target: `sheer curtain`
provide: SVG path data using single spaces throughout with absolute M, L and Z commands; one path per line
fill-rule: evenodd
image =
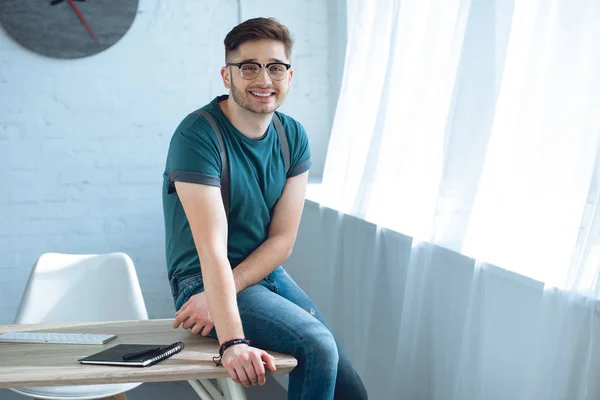
M 594 292 L 600 267 L 598 189 L 600 121 L 600 3 L 596 0 L 518 0 L 512 1 L 474 0 L 381 0 L 365 2 L 349 0 L 347 61 L 324 173 L 323 204 L 422 240 L 431 242 L 561 288 Z
M 343 81 L 324 173 L 320 219 L 312 222 L 322 231 L 335 235 L 336 240 L 314 235 L 314 245 L 328 255 L 323 270 L 304 281 L 326 308 L 325 313 L 344 344 L 353 349 L 364 343 L 383 343 L 390 350 L 378 356 L 351 350 L 351 357 L 364 374 L 370 391 L 384 398 L 478 400 L 503 399 L 543 400 L 552 399 L 584 400 L 600 398 L 597 376 L 600 371 L 597 305 L 600 262 L 600 65 L 600 3 L 596 0 L 372 0 L 348 0 L 348 45 Z M 374 224 L 368 236 L 357 238 L 361 218 Z M 332 287 L 340 279 L 351 291 Z M 396 231 L 412 239 L 406 243 L 392 232 Z M 330 209 L 341 211 L 338 217 L 327 216 Z M 331 287 L 321 278 L 324 273 L 333 281 Z M 382 368 L 389 378 L 381 380 Z M 350 220 L 344 214 L 360 217 Z

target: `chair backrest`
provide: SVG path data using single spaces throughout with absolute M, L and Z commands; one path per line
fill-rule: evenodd
M 19 324 L 49 322 L 76 322 L 149 319 L 133 262 L 129 256 L 123 253 L 115 253 L 95 255 L 77 255 L 53 253 L 47 253 L 42 255 L 34 265 L 18 309 L 15 323 Z

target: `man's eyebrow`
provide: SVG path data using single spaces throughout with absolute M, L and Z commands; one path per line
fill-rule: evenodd
M 258 59 L 254 58 L 248 58 L 250 59 L 245 59 L 241 61 L 237 62 L 239 63 L 252 62 L 259 62 Z M 282 63 L 286 64 L 286 62 L 282 60 L 275 58 L 271 58 L 268 60 L 269 62 Z

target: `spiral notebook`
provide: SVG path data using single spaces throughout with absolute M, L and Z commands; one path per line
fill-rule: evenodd
M 145 367 L 153 365 L 183 350 L 184 346 L 183 342 L 177 342 L 167 346 L 155 345 L 127 344 L 120 344 L 89 356 L 78 360 L 81 364 L 115 365 L 120 366 L 126 366 Z

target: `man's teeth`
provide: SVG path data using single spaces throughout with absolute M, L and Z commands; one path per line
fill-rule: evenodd
M 251 92 L 253 95 L 261 97 L 267 97 L 271 95 L 273 93 L 263 93 Z

